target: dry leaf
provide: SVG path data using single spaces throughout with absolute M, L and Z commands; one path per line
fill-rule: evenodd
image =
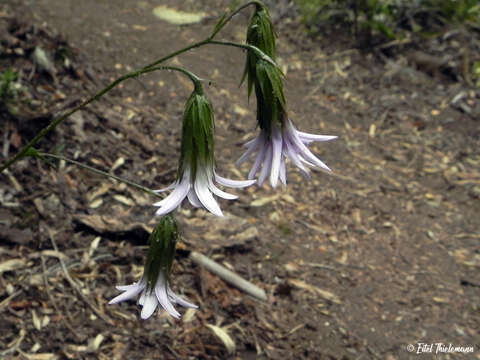
M 222 341 L 226 348 L 229 354 L 233 354 L 235 351 L 236 347 L 235 343 L 228 333 L 226 332 L 225 328 L 221 328 L 214 325 L 208 324 L 207 323 L 207 327 L 211 329 L 218 338 Z
M 26 260 L 22 259 L 11 259 L 1 263 L 0 264 L 0 274 L 7 271 L 12 271 L 26 266 L 27 262 Z

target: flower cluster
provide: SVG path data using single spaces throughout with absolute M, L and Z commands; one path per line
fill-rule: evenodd
M 257 121 L 260 131 L 257 137 L 246 144 L 246 151 L 236 163 L 240 164 L 254 155 L 254 161 L 247 180 L 233 180 L 219 176 L 216 172 L 214 152 L 214 115 L 211 103 L 205 95 L 199 78 L 185 70 L 181 70 L 190 77 L 195 87 L 186 104 L 182 120 L 182 131 L 180 155 L 176 180 L 169 186 L 156 192 L 172 191 L 164 199 L 154 204 L 158 208 L 155 214 L 161 217 L 159 224 L 151 234 L 149 252 L 141 280 L 131 285 L 117 287 L 122 293 L 109 302 L 113 304 L 133 298 L 140 294 L 139 303 L 142 307 L 141 318 L 148 319 L 159 305 L 175 318 L 181 317 L 173 304 L 196 309 L 196 306 L 176 295 L 170 288 L 170 276 L 178 234 L 177 227 L 172 212 L 180 206 L 186 198 L 195 207 L 205 208 L 213 214 L 219 216 L 223 214 L 215 197 L 232 200 L 238 197 L 221 189 L 217 185 L 234 188 L 248 187 L 256 182 L 260 186 L 269 178 L 271 186 L 276 187 L 280 181 L 286 186 L 287 180 L 286 164 L 290 161 L 306 176 L 310 176 L 308 167 L 331 170 L 309 150 L 308 145 L 314 141 L 324 142 L 335 139 L 337 136 L 317 135 L 299 131 L 288 116 L 286 100 L 283 87 L 283 74 L 275 63 L 276 51 L 275 34 L 268 10 L 261 2 L 255 0 L 255 11 L 247 31 L 248 52 L 242 82 L 247 78 L 249 98 L 254 89 L 257 106 Z

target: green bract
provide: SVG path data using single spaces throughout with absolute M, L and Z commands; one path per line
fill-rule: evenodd
M 186 103 L 183 118 L 182 133 L 181 154 L 177 178 L 181 179 L 185 168 L 189 168 L 191 172 L 191 178 L 193 183 L 196 175 L 197 167 L 205 167 L 208 165 L 212 166 L 214 163 L 214 115 L 212 106 L 199 87 L 196 88 Z
M 149 241 L 150 245 L 144 270 L 144 275 L 147 280 L 147 285 L 149 289 L 153 289 L 161 271 L 166 275 L 168 281 L 173 263 L 175 253 L 176 243 L 179 236 L 177 224 L 173 216 L 171 215 L 165 215 L 159 222 L 149 237 Z
M 247 44 L 255 46 L 267 55 L 273 60 L 275 60 L 276 51 L 275 34 L 272 22 L 267 8 L 258 3 L 247 30 Z M 250 96 L 255 82 L 256 74 L 256 70 L 255 70 L 257 59 L 256 55 L 249 51 L 247 57 L 244 73 L 242 77 L 241 84 L 248 76 L 248 96 Z
M 256 63 L 256 68 L 255 90 L 257 101 L 257 120 L 260 128 L 266 132 L 267 136 L 271 136 L 271 129 L 274 123 L 277 122 L 282 123 L 284 118 L 286 115 L 286 102 L 283 90 L 283 75 L 276 65 L 274 65 L 267 61 L 259 59 Z

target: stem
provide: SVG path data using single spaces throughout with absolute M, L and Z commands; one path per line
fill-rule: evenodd
M 49 153 L 39 152 L 39 157 L 48 157 L 53 158 L 59 160 L 63 160 L 69 163 L 73 164 L 90 171 L 94 173 L 108 177 L 116 180 L 126 184 L 144 192 L 157 197 L 163 197 L 154 191 L 149 188 L 143 186 L 129 180 L 121 178 L 98 169 L 91 167 L 87 165 L 71 159 L 64 157 L 60 155 L 51 154 Z
M 244 9 L 252 5 L 256 5 L 258 7 L 265 7 L 265 6 L 261 1 L 255 0 L 247 3 L 241 6 L 234 11 L 227 17 L 225 19 L 221 20 L 221 22 L 211 35 L 208 40 L 213 40 L 213 39 L 220 30 L 237 14 Z
M 183 53 L 208 44 L 217 44 L 241 47 L 255 51 L 258 54 L 263 54 L 262 59 L 266 56 L 258 49 L 252 46 L 230 43 L 215 42 L 213 39 L 216 35 L 238 12 L 251 5 L 264 6 L 260 1 L 252 1 L 240 7 L 231 14 L 217 26 L 212 34 L 207 38 L 198 42 L 178 50 L 151 63 L 136 71 L 126 74 L 115 80 L 99 92 L 63 115 L 55 119 L 48 125 L 44 128 L 26 145 L 15 155 L 0 167 L 0 173 L 9 167 L 14 163 L 25 156 L 29 149 L 38 143 L 49 132 L 74 113 L 101 97 L 120 83 L 127 79 L 137 77 L 142 74 L 161 69 L 155 66 Z M 198 77 L 193 78 L 186 70 L 178 68 L 170 67 L 173 70 L 181 71 L 188 75 L 196 87 L 201 84 Z M 275 63 L 268 56 L 266 57 L 273 63 Z
M 97 100 L 106 93 L 123 81 L 128 79 L 137 77 L 143 74 L 159 70 L 172 70 L 181 72 L 187 75 L 191 79 L 195 86 L 202 80 L 192 73 L 182 68 L 173 66 L 167 66 L 155 67 L 149 66 L 122 76 L 114 81 L 98 93 L 74 108 L 65 114 L 52 121 L 52 122 L 40 131 L 36 136 L 5 164 L 0 169 L 0 173 L 2 172 L 14 163 L 20 159 L 40 140 L 63 121 L 77 111 L 94 101 Z
M 277 65 L 273 59 L 272 59 L 261 50 L 257 47 L 252 45 L 232 42 L 226 41 L 220 41 L 212 40 L 208 42 L 210 44 L 228 46 L 236 47 L 245 49 L 254 52 L 256 56 L 257 56 L 261 59 L 271 63 L 273 65 L 277 66 Z

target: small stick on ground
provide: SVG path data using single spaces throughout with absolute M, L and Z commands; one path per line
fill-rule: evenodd
M 41 255 L 41 259 L 43 274 L 43 279 L 47 295 L 55 310 L 57 314 L 61 314 L 60 310 L 57 305 L 49 289 L 49 285 L 46 272 L 45 258 Z M 72 334 L 77 340 L 83 340 L 75 331 L 67 319 L 62 315 L 62 319 L 65 325 Z
M 190 256 L 189 256 L 192 261 L 198 265 L 203 266 L 207 269 L 227 282 L 231 284 L 250 295 L 260 300 L 265 301 L 268 299 L 264 290 L 249 282 L 216 262 L 201 254 L 196 252 L 191 252 Z
M 114 325 L 113 321 L 104 314 L 97 309 L 82 292 L 81 290 L 71 277 L 65 264 L 62 258 L 58 257 L 59 260 L 64 273 L 67 280 L 72 287 L 78 294 L 83 301 L 87 304 L 96 315 L 110 325 Z M 52 229 L 48 229 L 49 236 L 53 247 L 54 247 L 55 251 L 60 252 L 54 238 L 54 236 L 51 230 Z

